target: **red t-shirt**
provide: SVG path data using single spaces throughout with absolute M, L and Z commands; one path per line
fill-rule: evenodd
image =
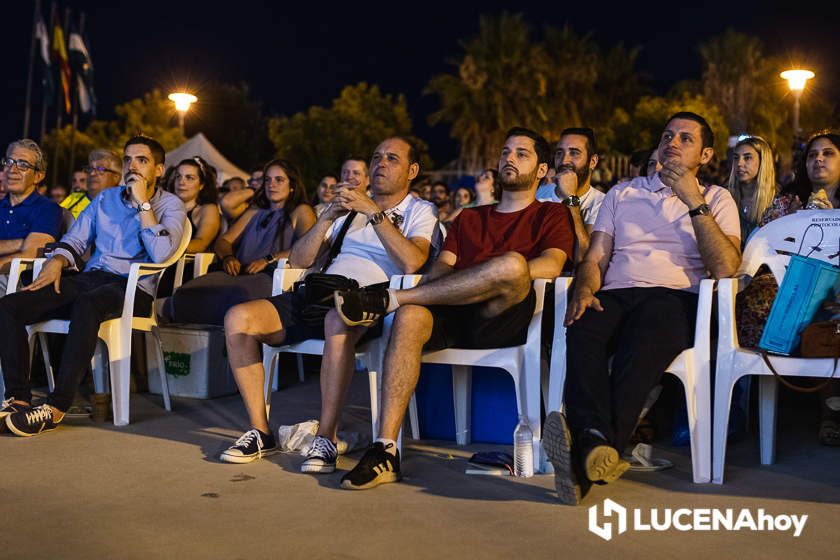
M 453 222 L 446 237 L 442 250 L 449 251 L 458 256 L 454 268 L 459 269 L 471 267 L 511 251 L 520 253 L 528 260 L 538 257 L 545 249 L 556 248 L 564 251 L 568 259 L 573 253 L 575 239 L 572 219 L 568 207 L 557 203 L 535 201 L 523 210 L 509 213 L 498 212 L 495 205 L 465 208 Z

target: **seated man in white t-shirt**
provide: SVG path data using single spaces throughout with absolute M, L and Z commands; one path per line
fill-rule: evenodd
M 433 242 L 440 243 L 438 223 L 433 204 L 408 194 L 410 184 L 420 170 L 414 146 L 401 137 L 393 137 L 382 142 L 375 150 L 370 163 L 372 198 L 352 183 L 340 183 L 334 186 L 335 196 L 310 230 L 294 244 L 288 259 L 291 268 L 310 268 L 338 237 L 349 211 L 356 213 L 340 245 L 340 250 L 324 272 L 355 279 L 361 287 L 388 282 L 391 275 L 415 273 L 427 262 Z M 375 336 L 378 325 L 370 328 L 346 326 L 333 308 L 327 315 L 323 324 L 316 327 L 303 320 L 304 300 L 301 295 L 292 292 L 266 299 L 247 302 L 231 308 L 225 316 L 225 334 L 231 367 L 249 416 L 251 428 L 220 456 L 221 461 L 236 463 L 246 463 L 277 451 L 275 440 L 269 429 L 264 400 L 264 374 L 259 346 L 263 343 L 275 346 L 316 338 L 325 339 L 321 371 L 322 406 L 319 430 L 301 470 L 305 472 L 334 472 L 337 455 L 336 441 L 337 424 L 345 395 L 354 370 L 354 348 L 364 335 Z
M 590 181 L 592 172 L 597 166 L 599 159 L 595 134 L 591 128 L 583 127 L 576 127 L 563 129 L 556 148 L 554 163 L 556 171 L 555 180 L 556 184 L 547 184 L 537 188 L 536 199 L 543 202 L 559 202 L 568 205 L 572 216 L 577 242 L 574 262 L 579 263 L 589 246 L 589 238 L 599 210 L 605 194 L 592 187 Z

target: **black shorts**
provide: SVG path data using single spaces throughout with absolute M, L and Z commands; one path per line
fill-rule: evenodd
M 302 320 L 302 314 L 305 304 L 303 296 L 295 292 L 287 292 L 271 297 L 266 300 L 275 307 L 286 334 L 282 345 L 294 344 L 311 339 L 323 340 L 325 336 L 323 323 L 317 326 L 307 325 Z M 382 332 L 382 325 L 381 321 L 366 330 L 359 342 L 361 343 L 379 337 Z
M 425 351 L 434 351 L 449 348 L 481 349 L 486 348 L 499 348 L 517 346 L 525 343 L 529 324 L 533 316 L 536 300 L 535 290 L 531 288 L 528 294 L 523 300 L 496 316 L 487 318 L 481 315 L 482 303 L 460 306 L 428 306 L 434 321 L 430 339 L 424 346 Z

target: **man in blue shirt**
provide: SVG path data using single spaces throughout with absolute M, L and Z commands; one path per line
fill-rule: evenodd
M 156 140 L 144 136 L 134 136 L 125 145 L 123 163 L 125 185 L 105 190 L 84 210 L 68 233 L 62 237 L 35 281 L 21 291 L 0 299 L 0 330 L 7 338 L 0 347 L 0 364 L 5 375 L 6 399 L 0 409 L 0 418 L 14 435 L 31 436 L 56 428 L 70 405 L 94 353 L 100 325 L 103 321 L 121 316 L 130 266 L 137 262 L 165 262 L 177 250 L 184 232 L 186 213 L 179 197 L 155 187 L 164 170 L 164 150 Z M 31 391 L 29 377 L 29 354 L 26 325 L 50 319 L 70 319 L 70 326 L 54 389 L 43 406 L 31 407 Z M 135 299 L 135 314 L 148 315 L 153 304 L 155 276 L 147 276 L 140 280 Z M 82 268 L 81 257 L 90 246 L 95 246 L 93 255 L 81 273 L 62 277 L 63 269 L 77 270 Z
M 37 143 L 27 138 L 10 143 L 6 151 L 6 157 L 2 160 L 7 196 L 0 200 L 0 296 L 5 295 L 7 276 L 11 262 L 14 258 L 25 257 L 35 257 L 39 248 L 56 240 L 60 233 L 62 212 L 59 206 L 36 192 L 36 185 L 45 178 L 45 164 L 43 154 Z

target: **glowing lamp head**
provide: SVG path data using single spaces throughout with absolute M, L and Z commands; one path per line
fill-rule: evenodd
M 789 87 L 791 91 L 800 92 L 804 90 L 806 82 L 809 79 L 814 78 L 815 75 L 813 71 L 798 69 L 784 71 L 780 75 L 780 77 L 788 81 Z
M 184 112 L 188 111 L 192 103 L 197 102 L 197 97 L 191 94 L 182 92 L 169 94 L 168 99 L 174 102 L 176 110 L 180 112 Z

